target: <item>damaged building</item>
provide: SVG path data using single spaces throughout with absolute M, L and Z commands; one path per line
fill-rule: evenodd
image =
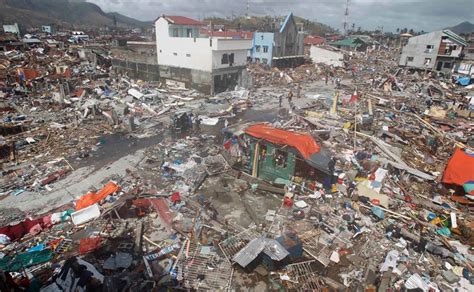
M 450 72 L 456 67 L 464 55 L 463 50 L 467 45 L 466 41 L 460 36 L 449 30 L 441 30 L 409 38 L 407 45 L 403 47 L 399 62 L 399 66 L 422 70 Z
M 304 60 L 304 34 L 300 32 L 296 23 L 293 13 L 289 13 L 282 23 L 273 23 L 275 28 L 274 32 L 255 32 L 253 40 L 253 44 L 250 58 L 252 62 L 280 68 L 285 68 L 294 67 L 303 64 Z
M 186 17 L 178 16 L 161 16 L 155 21 L 156 33 L 158 66 L 160 71 L 160 79 L 166 82 L 171 81 L 183 85 L 188 88 L 195 88 L 205 93 L 214 94 L 233 88 L 244 83 L 247 53 L 251 46 L 251 40 L 213 37 L 200 37 L 199 30 L 203 23 Z

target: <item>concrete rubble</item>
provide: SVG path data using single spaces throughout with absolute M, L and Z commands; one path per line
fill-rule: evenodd
M 320 64 L 307 64 L 291 69 L 268 69 L 256 64 L 246 68 L 253 80 L 251 89 L 237 88 L 210 97 L 189 89 L 138 80 L 113 72 L 107 48 L 92 52 L 78 44 L 61 48 L 34 48 L 23 51 L 11 51 L 1 55 L 0 96 L 0 271 L 10 285 L 42 291 L 77 291 L 157 291 L 161 289 L 210 290 L 277 290 L 320 291 L 338 290 L 365 291 L 409 290 L 434 291 L 474 291 L 474 221 L 472 216 L 474 175 L 473 89 L 434 74 L 396 68 L 396 52 L 384 50 L 353 54 L 344 67 L 336 69 Z M 297 141 L 279 142 L 249 133 L 250 127 L 263 124 L 268 128 L 306 141 L 301 150 Z M 308 139 L 316 149 L 304 156 Z

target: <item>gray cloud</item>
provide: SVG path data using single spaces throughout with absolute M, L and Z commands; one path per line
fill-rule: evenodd
M 458 24 L 463 21 L 469 21 L 474 22 L 474 0 L 350 0 L 348 22 L 362 28 L 371 29 L 383 26 L 385 30 L 394 30 L 398 28 L 412 28 L 416 30 L 430 31 Z M 181 15 L 199 19 L 212 16 L 226 17 L 244 15 L 246 11 L 247 0 L 114 0 L 87 0 L 99 5 L 106 11 L 113 11 L 142 20 L 152 20 L 162 14 Z M 300 16 L 330 25 L 335 28 L 340 29 L 344 20 L 344 13 L 346 0 L 250 0 L 250 15 L 284 15 L 291 11 Z

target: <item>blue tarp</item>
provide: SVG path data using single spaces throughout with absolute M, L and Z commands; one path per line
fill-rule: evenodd
M 463 77 L 458 77 L 457 81 L 460 85 L 465 86 L 469 85 L 471 81 L 471 78 L 469 76 L 465 76 Z

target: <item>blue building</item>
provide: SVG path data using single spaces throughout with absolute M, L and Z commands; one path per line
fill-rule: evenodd
M 251 50 L 251 57 L 253 63 L 259 63 L 271 66 L 273 54 L 274 37 L 274 33 L 270 32 L 255 32 L 253 40 L 253 46 Z
M 250 58 L 252 62 L 264 64 L 275 67 L 294 67 L 304 63 L 304 34 L 299 29 L 295 21 L 293 13 L 289 13 L 282 22 L 277 22 L 272 25 L 273 29 L 273 32 L 254 32 L 253 46 L 250 52 Z

